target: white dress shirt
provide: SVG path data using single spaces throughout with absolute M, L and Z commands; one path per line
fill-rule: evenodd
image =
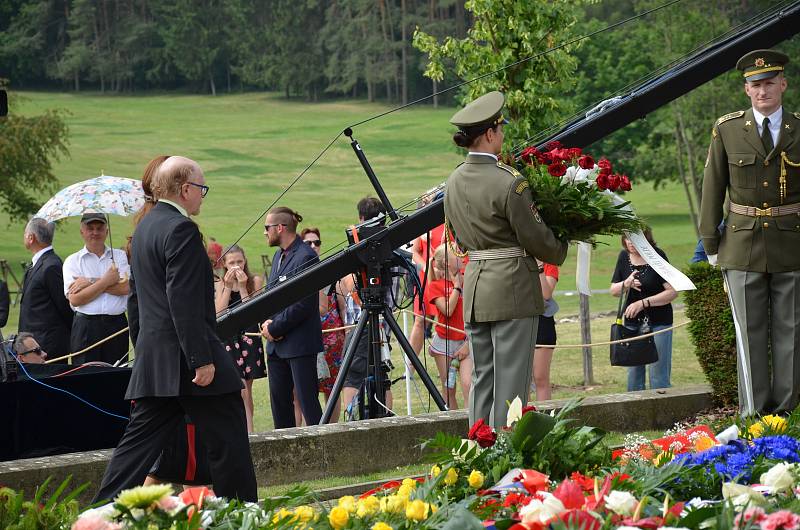
M 763 129 L 763 121 L 765 117 L 770 119 L 769 128 L 773 142 L 773 146 L 777 146 L 778 144 L 782 121 L 782 106 L 769 116 L 765 116 L 753 108 L 754 119 L 755 119 L 759 136 L 761 136 Z
M 32 257 L 32 261 L 31 268 L 35 265 L 42 255 L 48 251 L 53 249 L 53 245 L 50 245 L 36 252 Z
M 188 217 L 189 217 L 187 210 L 180 205 L 172 201 L 165 199 L 159 199 L 159 202 L 162 202 L 170 205 L 176 208 L 183 216 Z
M 63 265 L 64 291 L 66 296 L 71 285 L 77 277 L 83 277 L 92 280 L 98 280 L 112 265 L 112 249 L 106 246 L 102 257 L 90 252 L 84 246 L 81 250 L 67 257 Z M 75 311 L 89 315 L 119 315 L 125 311 L 128 297 L 127 295 L 114 295 L 104 292 L 94 299 L 80 306 L 72 306 Z M 130 269 L 126 255 L 122 250 L 114 249 L 113 256 L 121 278 L 129 277 Z

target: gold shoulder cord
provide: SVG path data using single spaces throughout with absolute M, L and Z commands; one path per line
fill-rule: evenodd
M 451 232 L 449 223 L 446 216 L 445 217 L 444 225 L 445 224 L 443 237 L 446 243 L 452 251 L 454 255 L 460 258 L 467 256 L 467 251 L 462 251 L 458 246 L 457 242 L 451 238 L 450 233 Z
M 786 165 L 796 168 L 800 167 L 800 162 L 793 162 L 789 160 L 785 152 L 781 152 L 781 171 L 779 180 L 780 200 L 782 205 L 786 196 L 786 192 L 787 172 Z

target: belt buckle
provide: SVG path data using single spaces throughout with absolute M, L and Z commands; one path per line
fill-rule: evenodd
M 772 207 L 764 209 L 759 208 L 755 206 L 755 216 L 757 217 L 761 217 L 766 216 L 770 217 L 773 215 L 772 212 Z

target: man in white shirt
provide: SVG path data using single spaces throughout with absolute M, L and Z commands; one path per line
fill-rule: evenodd
M 110 248 L 104 244 L 109 232 L 105 215 L 98 213 L 88 213 L 81 218 L 80 232 L 85 244 L 82 249 L 66 258 L 63 265 L 64 293 L 75 312 L 71 335 L 71 349 L 74 354 L 121 330 L 128 327 L 125 311 L 129 292 L 128 279 L 130 268 L 124 251 Z M 129 335 L 127 331 L 74 358 L 72 362 L 78 364 L 90 361 L 101 361 L 113 364 L 125 356 L 129 349 Z

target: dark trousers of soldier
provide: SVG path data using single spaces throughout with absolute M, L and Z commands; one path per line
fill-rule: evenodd
M 736 331 L 739 389 L 739 405 L 742 416 L 757 414 L 791 412 L 797 405 L 800 392 L 800 271 L 769 273 L 733 270 L 725 270 L 724 273 Z
M 508 408 L 508 404 L 518 397 L 526 404 L 529 396 L 533 353 L 535 347 L 538 324 L 538 316 L 521 319 L 475 323 L 464 323 L 469 340 L 474 361 L 473 384 L 470 396 L 469 419 L 471 424 L 482 418 L 497 429 L 505 427 Z
M 127 327 L 128 322 L 124 313 L 117 315 L 87 315 L 76 311 L 72 324 L 70 348 L 73 353 L 81 350 Z M 113 365 L 117 361 L 126 356 L 129 349 L 129 335 L 127 331 L 80 355 L 73 358 L 73 364 L 79 364 L 92 361 L 102 361 Z

